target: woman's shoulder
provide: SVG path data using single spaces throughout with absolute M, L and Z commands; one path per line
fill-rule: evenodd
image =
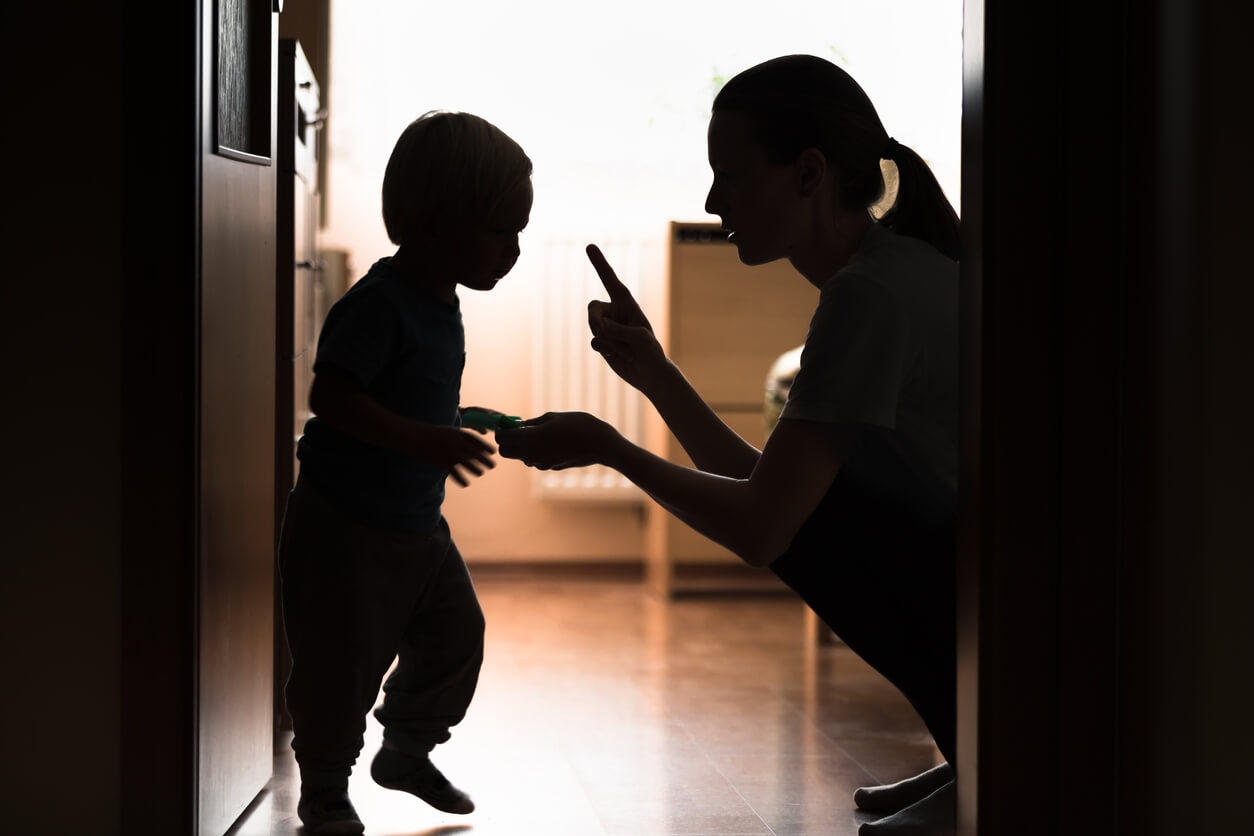
M 876 223 L 869 230 L 863 242 L 850 262 L 851 267 L 857 263 L 892 263 L 902 261 L 910 261 L 927 265 L 940 272 L 957 272 L 958 263 L 954 261 L 927 242 L 911 236 L 900 234 L 880 223 Z
M 862 244 L 848 263 L 837 276 L 849 283 L 859 280 L 881 285 L 895 292 L 900 292 L 915 283 L 922 282 L 928 285 L 956 283 L 958 275 L 958 264 L 931 245 L 919 239 L 897 233 L 877 223 L 868 233 Z

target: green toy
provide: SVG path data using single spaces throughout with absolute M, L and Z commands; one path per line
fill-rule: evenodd
M 517 416 L 510 416 L 473 408 L 466 408 L 462 414 L 462 425 L 468 428 L 490 430 L 495 431 L 514 428 L 522 426 L 522 419 Z

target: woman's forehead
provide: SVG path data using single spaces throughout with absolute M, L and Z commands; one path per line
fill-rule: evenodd
M 717 111 L 711 118 L 707 135 L 708 147 L 711 160 L 740 158 L 760 149 L 756 138 L 756 129 L 752 117 L 745 113 L 737 111 Z

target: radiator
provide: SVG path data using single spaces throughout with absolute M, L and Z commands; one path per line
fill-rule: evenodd
M 644 397 L 619 379 L 589 346 L 591 336 L 587 326 L 587 302 L 608 297 L 585 253 L 586 240 L 556 239 L 544 244 L 542 293 L 535 295 L 532 404 L 535 412 L 575 410 L 588 412 L 612 424 L 629 440 L 642 445 Z M 533 471 L 533 494 L 540 499 L 588 502 L 642 502 L 644 494 L 618 473 L 601 465 L 560 471 Z M 623 283 L 640 299 L 643 309 L 650 310 L 642 290 L 661 277 L 665 264 L 664 239 L 600 240 L 596 241 Z

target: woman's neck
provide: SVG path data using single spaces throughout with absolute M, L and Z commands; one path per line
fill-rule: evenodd
M 859 247 L 863 239 L 875 222 L 867 210 L 853 210 L 829 214 L 816 220 L 812 228 L 795 253 L 789 256 L 789 260 L 795 269 L 812 284 L 820 288 L 847 264 Z

